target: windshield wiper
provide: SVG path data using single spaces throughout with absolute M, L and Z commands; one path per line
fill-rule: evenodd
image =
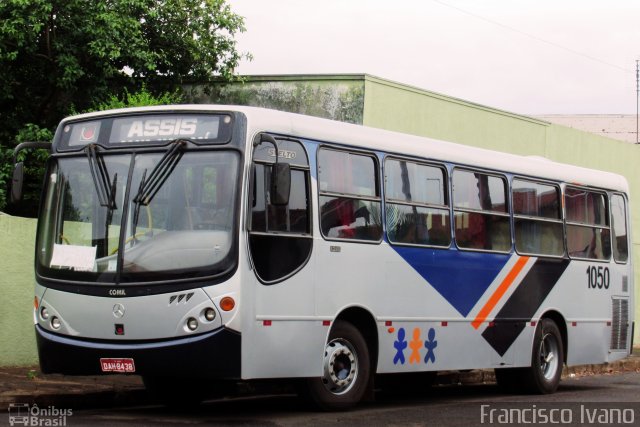
M 85 149 L 87 156 L 90 170 L 97 196 L 99 205 L 107 208 L 105 219 L 104 239 L 97 244 L 99 252 L 105 251 L 108 244 L 109 227 L 112 220 L 113 212 L 117 207 L 115 202 L 115 198 L 117 182 L 117 173 L 114 174 L 113 181 L 110 180 L 107 168 L 103 158 L 99 155 L 96 144 L 90 144 Z
M 108 171 L 102 157 L 98 155 L 96 144 L 91 144 L 86 147 L 85 151 L 89 161 L 90 170 L 100 205 L 108 208 L 108 225 L 111 221 L 111 217 L 113 210 L 117 209 L 115 201 L 115 197 L 117 181 L 117 173 L 115 174 L 112 182 L 110 181 Z
M 177 139 L 172 141 L 169 147 L 159 162 L 153 169 L 148 178 L 146 178 L 146 168 L 143 173 L 137 193 L 133 200 L 136 205 L 133 220 L 133 235 L 135 235 L 135 231 L 138 221 L 140 209 L 141 205 L 148 206 L 169 177 L 179 162 L 184 153 L 183 149 L 186 144 L 186 140 Z

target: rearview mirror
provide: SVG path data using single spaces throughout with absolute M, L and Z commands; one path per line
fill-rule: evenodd
M 22 194 L 24 177 L 24 173 L 23 162 L 19 162 L 14 165 L 13 174 L 11 182 L 10 200 L 12 204 L 16 204 L 22 200 Z
M 286 163 L 276 163 L 272 165 L 271 175 L 270 196 L 270 203 L 273 205 L 280 206 L 287 205 L 289 201 L 291 181 L 290 165 Z

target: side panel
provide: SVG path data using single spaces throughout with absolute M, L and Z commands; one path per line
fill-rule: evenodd
M 617 349 L 612 347 L 612 332 L 616 325 L 614 318 L 613 307 L 614 300 L 621 299 L 627 301 L 632 306 L 632 290 L 629 280 L 632 275 L 631 264 L 602 263 L 573 260 L 567 270 L 564 284 L 552 294 L 553 301 L 565 316 L 567 322 L 568 342 L 567 365 L 591 364 L 615 361 L 626 357 L 629 352 L 625 349 Z M 586 268 L 594 268 L 608 271 L 607 289 L 606 284 L 592 286 Z M 631 337 L 631 325 L 629 324 L 626 332 L 628 336 L 625 342 L 630 343 Z M 625 326 L 628 320 L 624 320 Z
M 448 258 L 453 257 L 457 261 L 447 267 L 450 279 L 446 284 L 435 285 L 426 279 L 430 274 L 424 265 L 408 265 L 404 257 L 389 271 L 388 283 L 394 283 L 395 291 L 387 296 L 387 312 L 381 318 L 385 327 L 380 329 L 380 356 L 378 364 L 379 372 L 402 372 L 420 370 L 441 370 L 483 368 L 513 366 L 522 358 L 522 354 L 530 354 L 530 344 L 534 328 L 528 327 L 528 320 L 517 318 L 494 319 L 500 303 L 512 297 L 518 284 L 526 278 L 535 261 L 525 257 L 484 254 L 473 254 L 485 260 L 486 271 L 476 270 L 480 264 L 470 263 L 466 256 L 470 254 L 444 250 L 433 253 L 434 265 L 445 266 Z M 495 341 L 487 338 L 495 335 L 493 331 L 516 330 L 520 332 L 510 337 L 509 344 L 497 351 Z M 458 310 L 464 304 L 470 305 L 463 316 Z M 466 292 L 452 292 L 465 286 L 469 287 Z M 412 291 L 406 292 L 406 283 L 412 283 Z M 469 301 L 469 293 L 479 295 Z M 443 272 L 436 272 L 435 276 L 437 281 Z M 410 272 L 417 267 L 412 278 Z M 493 258 L 494 266 L 489 268 Z
M 567 364 L 600 363 L 619 359 L 627 355 L 626 349 L 611 349 L 612 334 L 615 328 L 613 301 L 622 298 L 632 304 L 631 264 L 528 256 L 472 251 L 461 251 L 456 248 L 432 248 L 390 245 L 385 236 L 383 242 L 371 243 L 324 239 L 319 229 L 317 181 L 313 175 L 312 184 L 314 246 L 311 260 L 303 269 L 289 279 L 274 285 L 263 285 L 254 276 L 246 282 L 251 287 L 250 310 L 245 314 L 244 347 L 253 349 L 243 352 L 243 378 L 320 376 L 323 350 L 332 322 L 346 309 L 358 307 L 371 315 L 377 326 L 377 373 L 385 373 L 504 367 L 530 366 L 535 329 L 542 317 L 553 316 L 562 331 L 567 331 Z M 592 286 L 586 268 L 608 270 L 608 285 Z M 307 143 L 312 174 L 317 170 L 314 144 Z M 630 341 L 631 326 L 624 330 Z
M 305 267 L 291 278 L 275 285 L 265 285 L 259 282 L 252 271 L 248 273 L 246 287 L 252 289 L 253 296 L 242 299 L 247 303 L 252 304 L 245 313 L 243 329 L 243 352 L 242 356 L 243 378 L 290 377 L 320 376 L 322 367 L 322 354 L 329 330 L 329 325 L 323 324 L 323 320 L 327 320 L 332 317 L 322 318 L 314 314 L 314 287 L 315 277 L 318 273 L 313 257 Z

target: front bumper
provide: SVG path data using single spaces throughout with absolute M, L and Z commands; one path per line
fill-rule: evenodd
M 224 328 L 196 336 L 172 340 L 135 342 L 91 340 L 72 338 L 51 333 L 36 325 L 35 329 L 41 369 L 43 373 L 59 373 L 67 375 L 94 375 L 103 374 L 100 362 L 100 358 L 133 358 L 135 365 L 135 374 L 150 376 L 191 377 L 206 378 L 239 379 L 241 374 L 241 335 L 234 331 Z

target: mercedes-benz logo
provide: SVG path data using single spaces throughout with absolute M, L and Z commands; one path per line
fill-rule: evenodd
M 118 318 L 122 318 L 124 316 L 125 312 L 125 308 L 122 304 L 118 303 L 113 306 L 113 313 L 114 317 Z

